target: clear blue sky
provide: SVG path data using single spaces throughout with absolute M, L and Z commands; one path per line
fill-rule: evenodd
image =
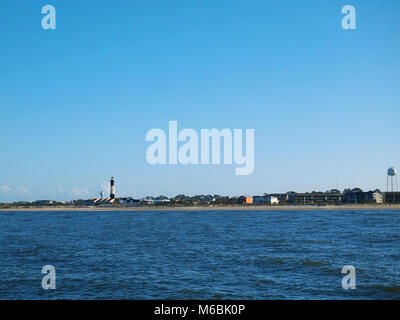
M 386 169 L 390 166 L 400 167 L 399 129 L 400 103 L 400 0 L 345 1 L 326 0 L 238 1 L 234 0 L 170 1 L 40 1 L 2 0 L 0 4 L 0 106 L 1 110 L 0 169 L 0 201 L 44 199 L 69 199 L 95 197 L 112 175 L 116 177 L 117 194 L 134 196 L 215 193 L 233 195 L 273 192 L 325 190 L 337 187 L 386 188 Z M 153 128 L 167 129 L 169 120 L 177 120 L 179 128 L 233 128 L 255 128 L 255 170 L 251 176 L 234 176 L 234 166 L 150 166 L 145 159 L 147 131 Z M 57 12 L 57 30 L 44 31 L 41 27 L 41 7 L 47 4 L 55 5 Z M 343 30 L 341 8 L 347 4 L 355 5 L 357 12 L 357 30 Z

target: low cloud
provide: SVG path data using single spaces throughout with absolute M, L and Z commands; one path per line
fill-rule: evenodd
M 5 192 L 10 192 L 12 189 L 9 187 L 4 185 L 0 187 L 0 191 Z
M 16 194 L 32 194 L 32 193 L 28 188 L 21 186 L 16 187 L 18 188 L 12 189 L 11 187 L 4 185 L 2 186 L 0 186 L 0 192 L 12 192 Z
M 58 187 L 57 190 L 58 193 L 64 193 L 65 192 L 62 188 Z
M 69 193 L 71 196 L 78 197 L 83 197 L 89 195 L 89 191 L 87 189 L 83 188 L 76 188 L 72 189 Z
M 110 182 L 105 181 L 105 183 L 104 181 L 101 185 L 101 191 L 104 191 L 105 194 L 109 194 L 110 192 Z
M 18 188 L 17 186 L 17 191 L 22 194 L 31 194 L 31 191 L 25 187 L 19 186 Z

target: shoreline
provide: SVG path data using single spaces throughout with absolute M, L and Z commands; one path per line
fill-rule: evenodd
M 147 207 L 93 207 L 89 206 L 81 207 L 27 207 L 5 208 L 0 208 L 0 212 L 29 212 L 52 211 L 130 211 L 136 212 L 143 211 L 291 211 L 330 210 L 366 210 L 370 211 L 379 210 L 400 210 L 400 204 L 394 204 L 390 205 L 386 204 L 381 204 L 377 205 L 371 204 L 356 204 L 352 205 L 326 205 L 322 206 L 312 205 L 302 205 L 260 206 L 236 206 L 232 205 L 224 206 L 198 206 L 176 207 L 161 206 Z

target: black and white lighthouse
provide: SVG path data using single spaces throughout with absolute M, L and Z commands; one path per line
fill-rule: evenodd
M 110 198 L 113 199 L 115 198 L 115 182 L 114 177 L 111 177 L 110 184 Z

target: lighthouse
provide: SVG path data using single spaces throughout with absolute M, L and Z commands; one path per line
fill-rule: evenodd
M 113 199 L 115 198 L 115 182 L 114 177 L 111 177 L 110 184 L 110 198 Z

